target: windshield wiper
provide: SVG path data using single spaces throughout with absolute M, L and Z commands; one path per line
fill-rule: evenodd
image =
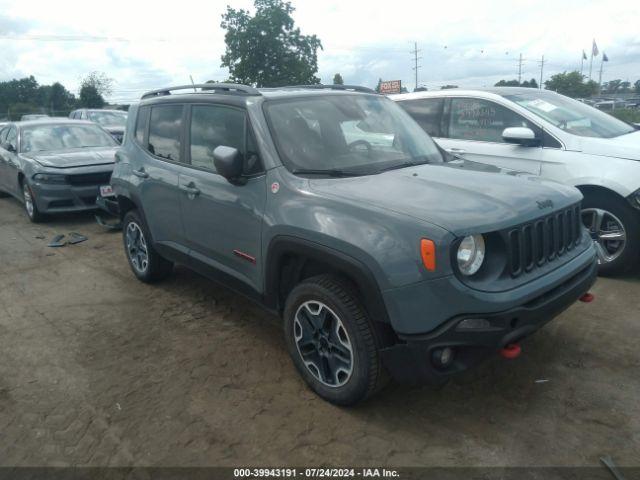
M 375 174 L 376 173 L 380 173 L 393 170 L 405 168 L 415 166 L 431 163 L 427 160 L 423 160 L 421 161 L 407 161 L 399 163 L 386 167 L 376 170 Z
M 357 176 L 366 175 L 363 173 L 359 173 L 337 169 L 295 169 L 290 172 L 297 174 L 323 175 L 331 177 L 344 177 Z

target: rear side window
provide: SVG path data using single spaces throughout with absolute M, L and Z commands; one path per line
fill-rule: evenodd
M 442 137 L 441 126 L 441 122 L 444 103 L 444 99 L 436 98 L 431 99 L 421 99 L 402 101 L 398 104 L 405 109 L 430 136 L 434 137 Z
M 192 110 L 190 132 L 190 157 L 192 166 L 215 171 L 213 152 L 218 146 L 228 146 L 238 149 L 243 158 L 245 154 L 245 115 L 242 111 L 224 106 L 204 105 L 193 105 Z
M 148 122 L 148 107 L 141 107 L 138 111 L 136 120 L 135 137 L 137 142 L 142 146 L 146 146 L 144 143 L 144 137 L 147 130 Z
M 181 136 L 183 109 L 183 105 L 159 105 L 151 108 L 149 124 L 149 129 L 148 148 L 149 152 L 161 158 L 176 162 L 180 161 Z

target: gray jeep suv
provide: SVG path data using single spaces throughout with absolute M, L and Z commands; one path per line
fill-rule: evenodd
M 156 281 L 170 274 L 174 262 L 181 263 L 250 297 L 283 317 L 286 345 L 301 376 L 321 397 L 338 404 L 354 404 L 380 388 L 388 373 L 400 381 L 439 383 L 500 350 L 507 357 L 520 350 L 517 343 L 587 293 L 596 276 L 596 256 L 590 237 L 580 223 L 580 193 L 574 188 L 532 177 L 496 173 L 497 168 L 449 158 L 407 114 L 391 100 L 360 87 L 324 86 L 260 89 L 230 84 L 205 84 L 200 92 L 175 93 L 193 85 L 149 92 L 130 111 L 125 140 L 117 153 L 112 183 L 122 218 L 124 247 L 133 273 L 144 282 Z

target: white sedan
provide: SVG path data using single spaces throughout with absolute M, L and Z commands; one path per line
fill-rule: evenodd
M 515 87 L 496 88 L 480 90 L 467 90 L 457 89 L 429 92 L 416 92 L 391 96 L 448 152 L 466 159 L 530 173 L 575 186 L 583 192 L 583 221 L 590 230 L 599 253 L 601 274 L 618 274 L 636 265 L 640 257 L 640 132 L 636 126 L 628 124 L 585 104 L 550 91 Z

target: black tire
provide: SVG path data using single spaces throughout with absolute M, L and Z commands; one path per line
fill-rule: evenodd
M 10 197 L 10 194 L 7 193 L 1 190 L 0 191 L 0 198 L 5 198 Z
M 378 343 L 375 330 L 353 287 L 347 281 L 332 275 L 321 275 L 307 279 L 295 287 L 288 296 L 284 312 L 284 320 L 285 338 L 289 352 L 298 371 L 305 381 L 319 396 L 332 403 L 345 406 L 352 405 L 364 400 L 383 386 L 387 378 L 383 370 L 378 352 Z M 316 374 L 306 365 L 296 339 L 296 327 L 302 336 L 296 324 L 296 315 L 303 306 L 316 303 L 324 305 L 330 313 L 334 313 L 344 328 L 349 342 L 352 363 L 350 374 L 343 384 L 338 384 L 338 374 L 333 375 L 334 385 L 324 383 L 315 375 L 323 376 L 316 368 Z M 321 360 L 317 349 L 311 353 Z M 307 344 L 314 343 L 311 339 Z
M 612 214 L 621 222 L 626 234 L 626 240 L 621 252 L 615 258 L 610 261 L 600 263 L 599 268 L 599 274 L 603 276 L 609 276 L 620 275 L 637 266 L 640 258 L 640 212 L 635 210 L 623 199 L 617 197 L 613 194 L 609 194 L 602 192 L 596 192 L 592 193 L 587 193 L 583 202 L 583 219 L 587 228 L 593 223 L 588 213 L 590 209 L 598 209 L 603 210 Z M 610 220 L 614 220 L 611 216 Z
M 173 269 L 173 263 L 162 257 L 153 247 L 148 229 L 141 216 L 136 210 L 131 210 L 125 214 L 123 221 L 123 243 L 126 257 L 135 276 L 140 280 L 147 283 L 151 283 L 159 281 L 170 275 Z M 136 251 L 143 246 L 146 251 L 146 262 L 142 261 L 142 254 L 138 255 L 134 252 L 133 247 L 129 249 L 128 242 L 132 239 L 128 237 L 128 232 L 137 230 L 142 243 L 135 247 Z
M 23 203 L 27 216 L 32 223 L 40 223 L 44 221 L 45 217 L 38 209 L 31 187 L 25 179 L 20 183 L 22 191 Z

